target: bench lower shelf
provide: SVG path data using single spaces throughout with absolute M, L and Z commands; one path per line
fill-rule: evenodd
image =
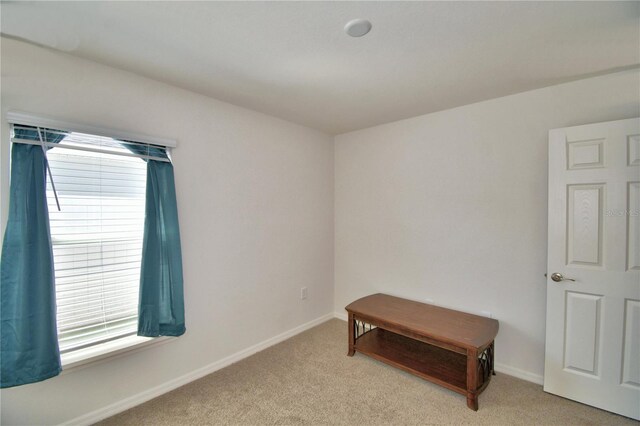
M 374 328 L 356 339 L 355 347 L 356 351 L 423 378 L 462 394 L 466 394 L 466 376 L 467 360 L 466 356 L 403 336 L 380 328 Z

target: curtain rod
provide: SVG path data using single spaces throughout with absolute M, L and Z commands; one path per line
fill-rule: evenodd
M 177 140 L 152 136 L 125 132 L 117 130 L 67 122 L 48 117 L 34 115 L 20 111 L 11 110 L 7 112 L 6 117 L 7 121 L 12 124 L 63 130 L 73 132 L 91 134 L 120 140 L 124 140 L 173 148 L 177 147 Z
M 128 140 L 115 139 L 108 137 L 109 139 L 113 139 L 116 142 L 145 147 L 152 147 L 168 151 L 166 146 L 158 145 L 145 142 L 141 142 Z M 42 127 L 37 127 L 38 131 L 46 131 L 47 134 L 51 134 L 65 136 L 71 136 L 72 132 Z M 10 123 L 14 128 L 23 129 L 27 130 L 33 128 L 30 126 L 14 123 Z M 95 136 L 99 138 L 108 138 L 107 137 L 93 134 L 84 134 L 92 137 Z
M 114 155 L 138 158 L 166 162 L 171 162 L 171 160 L 166 158 L 122 152 L 103 150 L 96 148 L 84 147 L 72 145 L 65 145 L 64 143 L 56 144 L 58 143 L 44 142 L 15 138 L 11 138 L 11 142 L 16 143 L 52 147 L 52 148 L 56 147 L 70 149 L 93 152 L 100 153 L 105 153 Z

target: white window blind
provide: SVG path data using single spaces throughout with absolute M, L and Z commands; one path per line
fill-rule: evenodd
M 58 337 L 61 353 L 65 353 L 134 334 L 137 330 L 138 300 L 145 205 L 146 165 L 142 159 L 130 156 L 131 151 L 123 148 L 114 139 L 78 133 L 69 133 L 59 145 L 48 150 L 47 155 L 61 210 L 58 210 L 50 180 L 46 183 L 55 269 Z

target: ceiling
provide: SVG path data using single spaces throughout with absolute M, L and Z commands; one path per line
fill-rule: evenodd
M 640 64 L 640 2 L 185 2 L 2 2 L 1 33 L 80 56 L 327 132 L 336 134 L 484 100 L 631 67 Z M 374 27 L 366 37 L 352 38 L 344 34 L 343 26 L 353 18 L 369 19 Z

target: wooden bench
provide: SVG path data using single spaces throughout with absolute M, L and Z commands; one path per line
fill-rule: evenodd
M 494 372 L 494 340 L 499 328 L 497 320 L 382 294 L 375 294 L 360 299 L 346 306 L 348 317 L 349 345 L 348 356 L 352 356 L 357 351 L 457 392 L 466 395 L 468 408 L 478 411 L 477 397 L 487 386 Z

